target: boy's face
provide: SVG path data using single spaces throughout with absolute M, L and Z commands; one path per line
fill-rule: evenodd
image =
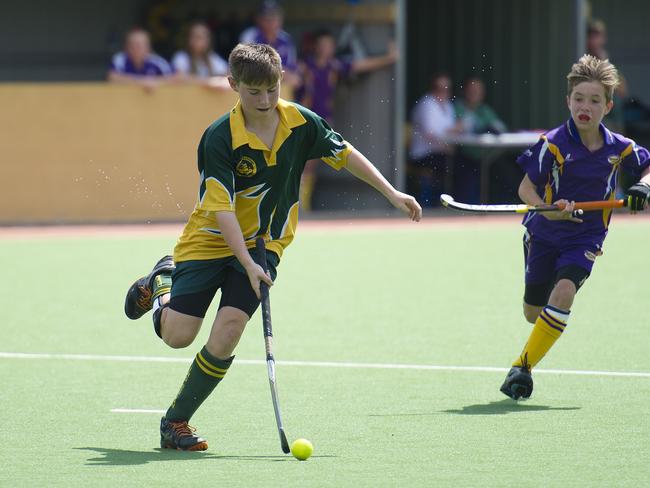
M 594 81 L 578 83 L 567 98 L 567 103 L 573 120 L 579 130 L 597 130 L 604 116 L 608 114 L 613 105 L 612 101 L 607 102 L 605 92 L 605 88 L 600 82 Z
M 281 14 L 276 12 L 271 12 L 258 16 L 258 25 L 260 29 L 265 35 L 267 37 L 275 37 L 281 31 L 283 24 L 283 18 Z
M 243 82 L 236 82 L 232 77 L 228 77 L 229 82 L 231 87 L 234 91 L 238 92 L 243 110 L 248 113 L 263 115 L 275 109 L 278 103 L 280 88 L 280 79 L 275 84 L 267 85 L 249 85 Z
M 464 93 L 466 102 L 471 106 L 478 106 L 484 101 L 485 97 L 485 89 L 483 83 L 479 79 L 475 79 L 468 82 L 464 88 Z
M 328 35 L 321 35 L 316 41 L 314 50 L 317 57 L 321 58 L 330 59 L 334 57 L 336 50 L 336 43 L 333 37 Z
M 432 92 L 434 96 L 441 100 L 448 100 L 451 95 L 451 80 L 446 76 L 441 76 L 433 80 L 432 87 Z
M 150 43 L 148 33 L 141 31 L 133 31 L 127 36 L 125 50 L 133 62 L 137 64 L 143 63 L 150 53 Z

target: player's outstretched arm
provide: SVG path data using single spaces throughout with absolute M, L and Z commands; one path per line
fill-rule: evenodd
M 347 159 L 346 169 L 353 175 L 376 189 L 385 196 L 392 205 L 407 214 L 410 219 L 414 221 L 420 221 L 422 215 L 422 211 L 421 207 L 413 197 L 397 190 L 391 185 L 370 161 L 362 154 L 357 149 L 353 148 Z
M 218 211 L 216 214 L 218 224 L 225 241 L 246 272 L 252 287 L 259 299 L 260 297 L 260 282 L 262 281 L 271 286 L 274 284 L 270 277 L 264 271 L 252 258 L 247 249 L 239 223 L 234 212 L 228 211 Z
M 640 181 L 630 187 L 627 191 L 628 204 L 629 210 L 633 213 L 643 210 L 648 207 L 650 196 L 650 167 L 643 172 Z

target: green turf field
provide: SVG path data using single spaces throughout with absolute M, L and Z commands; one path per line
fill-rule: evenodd
M 115 408 L 164 410 L 176 394 L 190 361 L 207 337 L 207 326 L 189 350 L 170 350 L 154 335 L 149 315 L 135 323 L 122 316 L 123 297 L 128 285 L 174 245 L 175 236 L 18 239 L 0 241 L 2 317 L 0 352 L 56 355 L 49 358 L 0 355 L 2 423 L 0 449 L 0 487 L 44 486 L 412 487 L 555 486 L 646 487 L 650 476 L 650 379 L 647 246 L 650 229 L 649 219 L 616 221 L 593 275 L 578 296 L 567 331 L 539 367 L 561 371 L 537 373 L 533 399 L 516 405 L 498 392 L 507 366 L 519 352 L 530 330 L 521 317 L 522 275 L 521 230 L 514 219 L 510 224 L 426 227 L 415 230 L 311 230 L 300 233 L 286 254 L 271 294 L 280 399 L 289 438 L 306 437 L 316 446 L 313 458 L 302 463 L 280 452 L 266 373 L 259 312 L 248 326 L 229 375 L 191 421 L 211 445 L 204 454 L 158 450 L 158 413 L 112 413 Z M 450 368 L 396 368 L 396 364 Z M 100 356 L 134 356 L 130 360 Z M 598 372 L 625 372 L 619 377 Z M 152 357 L 170 359 L 152 363 Z

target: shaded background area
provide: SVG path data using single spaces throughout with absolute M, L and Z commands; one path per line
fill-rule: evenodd
M 356 77 L 339 86 L 335 111 L 336 129 L 367 155 L 396 186 L 404 188 L 406 164 L 404 125 L 416 99 L 426 91 L 432 72 L 447 70 L 458 84 L 466 75 L 479 75 L 487 85 L 487 101 L 512 129 L 549 129 L 566 118 L 564 78 L 571 64 L 584 49 L 584 33 L 589 15 L 605 20 L 608 28 L 610 57 L 626 77 L 632 100 L 650 101 L 650 88 L 645 79 L 650 66 L 650 54 L 644 20 L 650 13 L 650 4 L 641 0 L 626 0 L 624 9 L 613 0 L 493 0 L 488 2 L 479 0 L 364 0 L 354 1 L 290 0 L 281 2 L 285 10 L 285 27 L 299 47 L 307 34 L 325 26 L 338 36 L 344 28 L 354 25 L 366 55 L 383 54 L 390 38 L 398 41 L 402 57 L 396 66 Z M 16 98 L 17 84 L 44 83 L 75 88 L 79 82 L 103 84 L 111 55 L 121 49 L 124 33 L 135 24 L 150 29 L 155 48 L 167 57 L 179 46 L 189 19 L 205 18 L 214 28 L 217 51 L 226 56 L 242 29 L 250 25 L 259 2 L 252 0 L 229 1 L 221 0 L 118 0 L 113 2 L 64 0 L 54 3 L 41 0 L 3 2 L 0 8 L 0 144 L 4 149 L 0 161 L 0 177 L 17 192 L 26 193 L 33 178 L 53 170 L 39 170 L 55 163 L 61 181 L 70 183 L 82 176 L 75 168 L 102 160 L 99 153 L 74 151 L 80 130 L 75 131 L 73 118 L 88 131 L 93 117 L 103 117 L 72 97 L 61 99 L 56 113 L 41 113 L 46 105 L 38 97 L 56 97 L 56 90 L 32 91 L 27 102 Z M 196 103 L 214 107 L 214 119 L 231 99 L 215 93 L 210 100 L 196 89 L 195 101 L 169 119 L 165 134 L 178 134 L 178 147 L 188 148 L 170 159 L 142 157 L 137 163 L 124 160 L 113 166 L 141 164 L 144 174 L 169 165 L 183 165 L 178 187 L 189 188 L 196 182 L 194 150 L 201 130 L 188 131 L 186 121 L 196 116 L 189 107 Z M 318 210 L 389 211 L 384 200 L 345 172 L 335 173 L 323 164 L 313 206 Z M 45 152 L 60 156 L 51 160 L 11 134 L 22 132 L 34 140 L 49 127 L 39 122 L 59 119 L 71 126 L 70 133 L 59 133 Z M 153 220 L 172 220 L 185 217 L 178 205 L 190 210 L 195 192 L 183 191 L 171 212 L 154 212 Z M 6 193 L 0 195 L 1 223 L 17 223 L 22 218 L 15 201 Z M 112 207 L 119 221 L 140 219 L 147 207 L 125 216 L 120 209 L 134 202 L 108 199 L 94 204 Z M 124 110 L 124 127 L 113 133 L 102 133 L 107 144 L 119 145 L 133 115 L 127 106 Z M 44 215 L 35 221 L 96 221 L 93 216 L 74 215 L 62 210 L 54 220 Z M 631 135 L 641 144 L 650 143 L 650 130 L 636 126 Z M 140 110 L 157 99 L 131 88 Z M 31 193 L 36 207 L 53 203 L 41 192 Z M 106 85 L 108 101 L 117 87 Z M 153 191 L 166 191 L 156 179 Z M 507 155 L 505 165 L 514 159 L 515 153 Z M 68 168 L 65 163 L 67 156 L 75 159 Z M 137 195 L 138 187 L 126 189 Z

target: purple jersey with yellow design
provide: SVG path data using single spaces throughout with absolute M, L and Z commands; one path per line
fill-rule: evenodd
M 278 53 L 281 59 L 283 68 L 289 71 L 295 71 L 297 67 L 297 58 L 295 45 L 290 35 L 283 30 L 279 32 L 276 38 L 272 41 L 266 37 L 264 33 L 257 27 L 252 27 L 243 31 L 240 36 L 240 43 L 250 43 L 267 44 L 273 47 Z
M 580 201 L 589 201 L 614 199 L 620 169 L 630 172 L 638 177 L 650 164 L 650 155 L 647 149 L 639 146 L 632 140 L 610 131 L 601 123 L 600 130 L 605 143 L 599 150 L 592 152 L 582 143 L 579 133 L 571 118 L 566 123 L 542 135 L 537 143 L 526 151 L 516 161 L 536 186 L 538 193 L 547 204 L 561 199 Z M 537 238 L 551 242 L 581 241 L 587 240 L 600 245 L 604 240 L 611 215 L 611 210 L 585 212 L 582 217 L 583 223 L 579 224 L 569 221 L 550 221 L 541 215 L 529 214 L 525 217 L 523 223 L 531 234 Z

